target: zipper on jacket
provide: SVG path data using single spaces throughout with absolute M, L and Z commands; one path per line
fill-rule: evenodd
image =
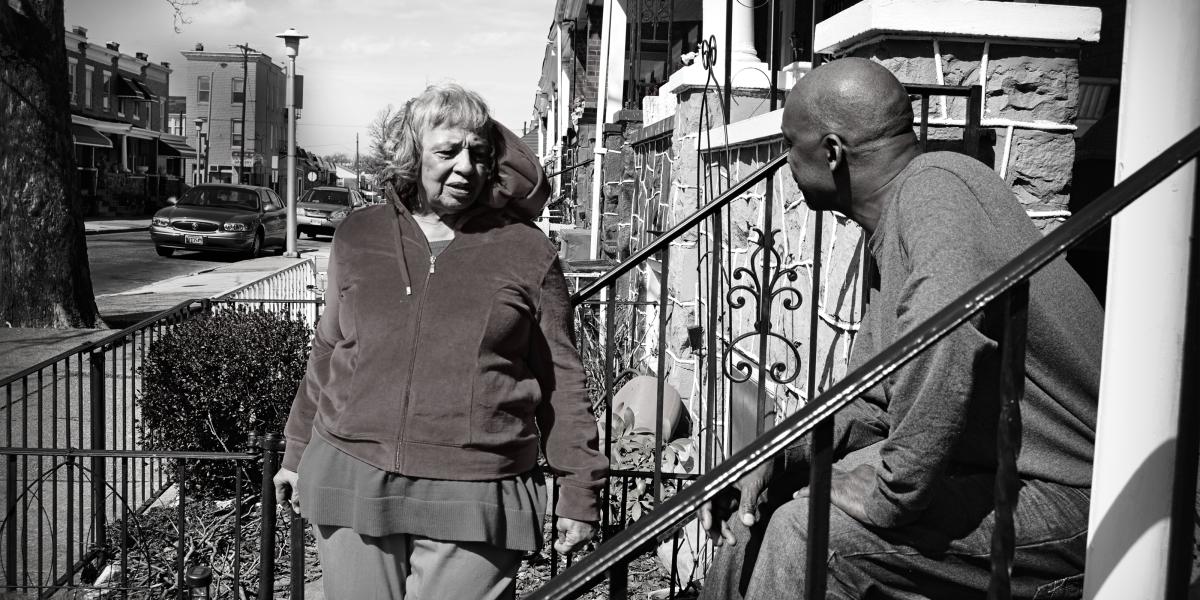
M 431 252 L 430 258 L 429 274 L 433 274 L 436 272 L 435 269 L 436 257 Z

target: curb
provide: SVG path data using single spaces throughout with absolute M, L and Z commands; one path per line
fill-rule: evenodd
M 142 231 L 146 231 L 150 228 L 147 226 L 140 227 L 111 228 L 99 229 L 85 229 L 85 235 L 87 236 L 103 234 L 136 232 Z

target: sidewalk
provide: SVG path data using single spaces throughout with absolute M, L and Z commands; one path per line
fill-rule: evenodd
M 85 219 L 85 235 L 91 235 L 109 233 L 117 233 L 143 231 L 147 230 L 150 225 L 150 217 L 143 217 L 141 218 L 111 219 L 101 218 L 95 218 Z
M 175 277 L 120 293 L 97 296 L 96 301 L 102 317 L 113 328 L 109 329 L 49 329 L 0 327 L 0 380 L 48 358 L 100 339 L 157 314 L 186 300 L 218 296 L 289 266 L 301 260 L 315 259 L 319 282 L 323 280 L 328 258 L 328 249 L 303 252 L 300 259 L 277 256 L 245 260 L 183 276 Z

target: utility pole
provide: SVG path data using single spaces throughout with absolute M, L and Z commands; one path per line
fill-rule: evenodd
M 356 133 L 356 139 L 354 169 L 356 180 L 355 185 L 355 189 L 358 189 L 360 185 L 359 164 L 359 135 L 360 134 Z
M 248 46 L 248 42 L 232 46 L 242 50 L 243 56 L 243 96 L 241 122 L 243 130 L 242 133 L 241 148 L 239 152 L 239 160 L 238 171 L 239 179 L 238 183 L 243 183 L 242 178 L 242 174 L 245 168 L 246 144 L 248 137 L 247 132 L 246 109 L 249 99 L 248 70 L 248 53 L 252 51 L 258 53 L 258 51 Z

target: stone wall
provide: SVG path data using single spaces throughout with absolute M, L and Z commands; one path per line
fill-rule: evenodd
M 936 51 L 932 40 L 888 39 L 860 47 L 848 54 L 875 60 L 891 70 L 904 83 L 938 84 L 937 51 L 940 55 L 943 83 L 950 85 L 977 85 L 984 81 L 983 125 L 994 131 L 994 146 L 986 157 L 1012 187 L 1017 197 L 1040 228 L 1048 231 L 1066 216 L 1071 190 L 1071 175 L 1075 157 L 1074 126 L 1079 101 L 1078 46 L 1000 44 L 980 41 L 938 41 Z M 934 97 L 930 103 L 931 139 L 961 139 L 961 124 L 965 118 L 966 98 L 948 98 L 944 108 L 940 98 Z M 980 68 L 986 64 L 987 76 L 981 79 Z M 914 113 L 920 115 L 919 101 L 914 101 Z

